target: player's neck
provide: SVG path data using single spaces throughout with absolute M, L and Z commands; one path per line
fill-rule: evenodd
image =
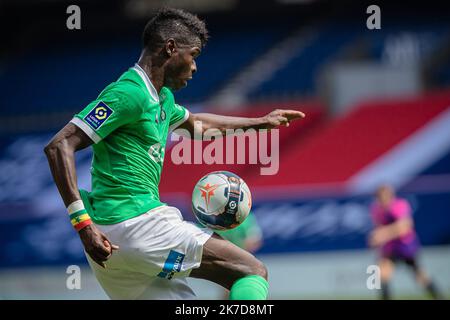
M 164 69 L 161 67 L 159 67 L 152 63 L 152 61 L 151 56 L 146 56 L 142 55 L 138 61 L 138 65 L 142 68 L 149 78 L 158 93 L 159 94 L 163 86 L 164 80 Z

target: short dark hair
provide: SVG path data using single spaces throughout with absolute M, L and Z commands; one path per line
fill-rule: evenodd
M 191 44 L 195 37 L 200 38 L 202 48 L 204 46 L 209 38 L 205 23 L 195 15 L 180 9 L 168 8 L 164 8 L 159 10 L 153 18 L 146 24 L 142 37 L 143 47 L 153 51 L 162 45 L 168 38 L 174 38 L 177 42 L 185 44 Z

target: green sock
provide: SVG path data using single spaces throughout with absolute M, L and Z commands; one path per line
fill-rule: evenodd
M 250 275 L 242 278 L 236 281 L 231 288 L 230 293 L 230 300 L 266 300 L 268 295 L 268 282 L 262 277 L 258 275 Z

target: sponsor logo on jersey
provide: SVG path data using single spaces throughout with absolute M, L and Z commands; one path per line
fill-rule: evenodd
M 158 277 L 165 278 L 171 280 L 175 272 L 180 272 L 185 255 L 179 252 L 172 250 L 170 250 L 169 254 L 164 264 L 163 270 L 157 275 Z
M 87 123 L 95 130 L 99 129 L 104 122 L 112 115 L 113 111 L 111 108 L 102 101 L 100 101 L 84 118 L 85 122 Z
M 160 143 L 153 144 L 155 145 L 150 146 L 148 153 L 150 157 L 153 161 L 157 163 L 159 162 L 163 162 L 164 158 L 164 151 L 165 153 L 164 147 L 162 147 Z

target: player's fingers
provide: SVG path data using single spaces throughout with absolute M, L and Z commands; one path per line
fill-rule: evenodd
M 289 126 L 289 119 L 285 117 L 281 116 L 279 116 L 278 119 L 279 124 L 277 125 L 283 125 L 287 127 Z
M 288 122 L 289 121 L 287 117 L 282 116 L 278 116 L 278 119 L 277 119 L 279 123 L 280 124 L 284 124 Z
M 107 247 L 108 252 L 109 252 L 107 256 L 103 257 L 106 259 L 104 260 L 108 260 L 111 257 L 112 253 L 112 248 L 110 244 L 108 244 L 110 243 L 106 241 L 104 242 L 105 244 L 106 249 Z
M 298 119 L 303 118 L 307 117 L 306 116 L 303 112 L 295 110 L 283 110 L 282 115 L 290 120 Z
M 106 255 L 102 253 L 96 253 L 95 256 L 97 260 L 102 262 L 106 261 L 110 258 L 111 254 L 112 253 L 110 253 Z
M 89 255 L 95 263 L 96 263 L 100 266 L 104 268 L 105 268 L 105 263 L 103 262 L 107 260 L 106 259 L 101 257 L 97 254 L 95 252 L 91 252 L 90 254 L 89 252 Z
M 103 244 L 96 247 L 95 253 L 100 257 L 105 259 L 106 260 L 110 255 L 112 251 L 110 245 L 105 245 L 105 243 L 103 243 Z
M 276 128 L 277 127 L 281 124 L 279 120 L 278 122 L 278 119 L 275 119 L 271 120 L 269 124 L 268 129 Z
M 378 246 L 378 242 L 376 238 L 372 237 L 370 240 L 370 244 L 373 248 L 374 247 Z
M 112 242 L 108 239 L 105 237 L 104 243 L 106 247 L 110 248 L 112 252 L 112 250 L 118 250 L 119 248 L 119 246 L 112 244 Z

